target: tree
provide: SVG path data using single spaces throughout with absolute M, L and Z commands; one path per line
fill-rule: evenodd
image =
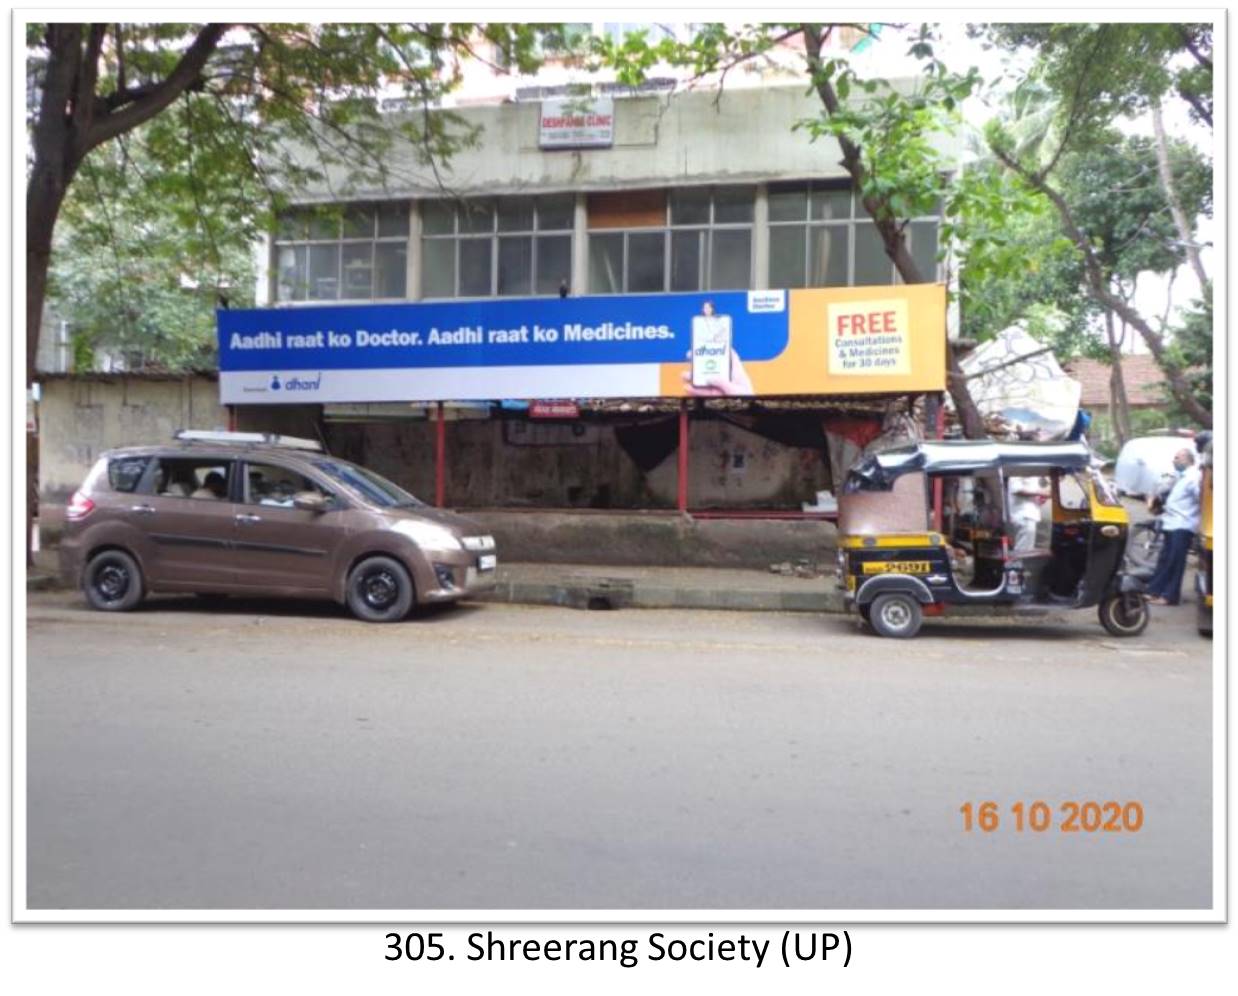
M 115 145 L 125 157 L 124 141 L 141 129 L 153 167 L 181 192 L 205 201 L 218 196 L 240 201 L 238 218 L 254 232 L 265 226 L 290 189 L 311 180 L 386 185 L 392 173 L 384 153 L 400 138 L 419 149 L 418 167 L 430 171 L 477 135 L 456 116 L 432 107 L 460 79 L 459 59 L 476 55 L 480 46 L 500 52 L 505 63 L 527 71 L 536 65 L 539 51 L 565 46 L 563 25 L 382 24 L 201 24 L 32 24 L 27 36 L 28 136 L 26 263 L 27 379 L 32 381 L 57 223 L 67 197 L 90 160 Z M 381 103 L 395 93 L 408 103 L 404 113 L 386 114 Z M 100 164 L 97 180 L 103 180 L 112 164 Z
M 695 79 L 717 77 L 720 87 L 731 70 L 788 45 L 802 46 L 804 76 L 820 104 L 820 113 L 798 124 L 813 138 L 829 136 L 838 142 L 842 164 L 900 277 L 907 283 L 923 283 L 930 275 L 923 273 L 910 250 L 906 231 L 911 217 L 945 207 L 944 237 L 956 240 L 963 252 L 986 257 L 986 266 L 1011 265 L 1010 257 L 997 251 L 1006 239 L 998 224 L 968 226 L 967 219 L 1008 217 L 1023 210 L 1029 192 L 1020 184 L 1006 184 L 994 189 L 967 182 L 941 150 L 936 140 L 960 128 L 959 106 L 981 82 L 975 68 L 963 74 L 952 73 L 934 53 L 934 33 L 925 25 L 910 37 L 910 54 L 921 61 L 922 73 L 910 93 L 882 81 L 861 79 L 844 54 L 828 47 L 833 36 L 844 31 L 872 35 L 872 29 L 861 24 L 801 24 L 699 25 L 689 42 L 667 37 L 650 46 L 639 31 L 620 40 L 598 39 L 593 43 L 597 62 L 615 68 L 622 82 L 636 83 L 659 61 L 692 69 Z M 987 434 L 952 345 L 947 347 L 947 386 L 966 436 L 980 439 Z
M 1200 425 L 1211 426 L 1211 411 L 1196 394 L 1162 326 L 1158 328 L 1113 286 L 1101 246 L 1070 204 L 1057 170 L 1065 155 L 1104 150 L 1112 139 L 1111 122 L 1149 109 L 1172 90 L 1185 94 L 1201 119 L 1211 120 L 1210 61 L 1207 72 L 1207 98 L 1199 90 L 1203 77 L 1194 72 L 1185 78 L 1171 67 L 1173 57 L 1206 38 L 1210 45 L 1210 34 L 1192 26 L 1123 24 L 1003 25 L 990 28 L 990 36 L 1002 44 L 1033 47 L 1037 55 L 1036 75 L 1057 96 L 1056 128 L 1046 130 L 1044 141 L 1030 148 L 1020 143 L 1001 122 L 991 122 L 986 134 L 991 151 L 1004 166 L 1053 204 L 1062 230 L 1079 251 L 1088 295 L 1109 313 L 1139 333 L 1162 370 L 1175 403 Z

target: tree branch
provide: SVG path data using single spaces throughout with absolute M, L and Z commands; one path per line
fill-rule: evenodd
M 212 23 L 204 25 L 172 71 L 160 83 L 148 88 L 135 100 L 113 111 L 94 123 L 85 134 L 79 136 L 79 155 L 83 155 L 91 149 L 123 132 L 129 131 L 153 117 L 172 103 L 178 96 L 198 80 L 204 67 L 229 25 Z

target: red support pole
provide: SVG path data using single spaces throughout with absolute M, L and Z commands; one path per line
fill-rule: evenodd
M 682 513 L 686 513 L 688 508 L 689 429 L 688 406 L 687 400 L 681 400 L 679 415 L 678 477 L 677 502 L 677 508 Z
M 436 424 L 435 479 L 435 507 L 444 507 L 445 501 L 445 423 L 443 402 L 439 401 L 437 405 Z
M 235 405 L 227 405 L 228 425 L 228 431 L 236 431 L 237 427 L 237 419 Z

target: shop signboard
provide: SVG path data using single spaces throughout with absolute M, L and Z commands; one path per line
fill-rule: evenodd
M 218 314 L 221 399 L 224 404 L 466 401 L 504 399 L 828 395 L 853 395 L 941 391 L 945 389 L 946 293 L 942 285 L 901 286 L 518 299 L 220 310 Z M 724 371 L 692 374 L 693 326 L 698 328 L 696 349 L 710 345 L 699 333 L 702 315 L 716 317 L 729 332 Z
M 612 98 L 569 97 L 542 101 L 539 118 L 539 147 L 544 149 L 569 148 L 611 147 L 614 140 L 614 103 Z

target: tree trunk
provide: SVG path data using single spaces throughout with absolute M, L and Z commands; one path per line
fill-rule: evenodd
M 1194 240 L 1193 233 L 1175 191 L 1169 157 L 1168 140 L 1164 129 L 1160 103 L 1157 101 L 1152 104 L 1152 120 L 1155 137 L 1155 146 L 1160 182 L 1188 260 L 1200 283 L 1201 293 L 1205 291 L 1208 280 L 1202 262 L 1198 246 Z
M 1114 330 L 1114 316 L 1112 310 L 1105 310 L 1105 323 L 1111 363 L 1110 388 L 1111 423 L 1117 437 L 1119 448 L 1127 442 L 1131 435 L 1129 407 L 1124 380 L 1121 349 Z
M 896 220 L 890 217 L 885 204 L 873 197 L 863 197 L 861 201 L 882 239 L 885 251 L 906 284 L 923 283 L 924 279 L 907 246 L 906 239 Z M 946 341 L 947 390 L 953 402 L 966 439 L 982 439 L 988 436 L 983 419 L 970 394 L 967 381 L 961 370 L 954 345 Z M 801 32 L 805 42 L 806 58 L 814 88 L 828 115 L 835 116 L 841 106 L 832 83 L 822 74 L 821 39 L 811 25 L 804 25 Z M 838 141 L 843 155 L 842 164 L 847 171 L 856 190 L 862 190 L 867 176 L 860 148 L 845 135 L 838 135 Z
M 1089 238 L 1078 226 L 1069 207 L 1060 193 L 1049 185 L 1042 175 L 1026 168 L 1008 153 L 992 146 L 995 156 L 1008 168 L 1049 199 L 1057 211 L 1063 231 L 1076 245 L 1083 259 L 1086 286 L 1092 298 L 1138 332 L 1148 346 L 1155 361 L 1164 374 L 1170 394 L 1183 411 L 1205 428 L 1212 429 L 1212 413 L 1200 403 L 1185 376 L 1168 351 L 1164 338 L 1129 304 L 1111 291 L 1106 283 L 1102 269 Z

